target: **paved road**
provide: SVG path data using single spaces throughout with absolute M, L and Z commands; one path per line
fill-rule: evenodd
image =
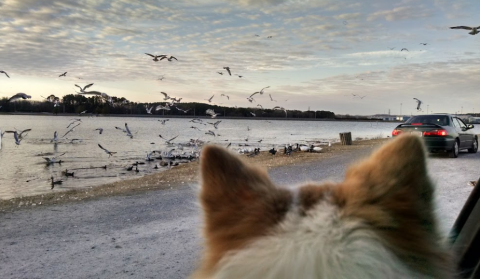
M 127 196 L 111 197 L 64 205 L 41 207 L 0 214 L 0 278 L 186 278 L 194 268 L 201 248 L 200 227 L 200 214 L 196 205 L 195 185 L 190 185 L 168 190 L 143 193 Z M 437 182 L 438 212 L 441 217 L 443 231 L 448 232 L 456 217 L 472 188 L 466 182 L 477 179 L 480 175 L 480 153 L 474 154 L 463 153 L 456 159 L 435 155 L 430 157 L 429 168 L 432 177 Z M 353 151 L 325 161 L 276 168 L 270 171 L 273 180 L 280 185 L 293 185 L 305 180 L 325 180 L 340 181 L 348 165 L 370 153 L 371 149 Z

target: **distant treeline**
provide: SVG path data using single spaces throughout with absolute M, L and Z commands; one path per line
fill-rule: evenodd
M 168 110 L 161 110 L 155 111 L 155 106 L 160 105 L 164 106 L 167 102 L 141 103 L 130 102 L 124 98 L 112 97 L 112 102 L 106 102 L 101 96 L 86 97 L 83 95 L 73 94 L 69 94 L 62 97 L 60 105 L 54 107 L 53 103 L 46 101 L 41 101 L 19 100 L 12 102 L 7 102 L 8 98 L 4 98 L 0 99 L 0 112 L 46 113 L 79 113 L 83 112 L 95 114 L 134 114 L 136 115 L 147 114 L 146 107 L 154 107 L 151 111 L 153 115 L 178 116 L 206 116 L 206 109 L 212 109 L 221 116 L 234 117 L 253 117 L 252 112 L 258 117 L 273 118 L 315 118 L 335 118 L 335 113 L 328 111 L 309 111 L 287 110 L 287 116 L 283 110 L 263 109 L 256 107 L 248 108 L 226 107 L 202 103 L 176 103 L 175 105 L 182 110 L 187 111 L 186 113 L 173 106 Z

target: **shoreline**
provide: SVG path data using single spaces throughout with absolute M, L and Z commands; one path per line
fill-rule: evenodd
M 38 206 L 43 206 L 63 204 L 71 202 L 77 202 L 121 195 L 131 195 L 151 191 L 171 189 L 184 185 L 195 184 L 199 181 L 199 161 L 197 160 L 192 162 L 180 165 L 171 169 L 137 178 L 119 181 L 87 188 L 69 190 L 38 195 L 20 197 L 4 200 L 0 200 L 0 212 L 13 211 L 26 208 L 34 208 Z M 334 143 L 331 147 L 325 146 L 321 153 L 295 152 L 288 156 L 283 154 L 283 150 L 279 150 L 277 154 L 273 156 L 267 151 L 263 151 L 254 157 L 240 156 L 245 162 L 259 166 L 269 170 L 276 167 L 294 165 L 307 162 L 327 160 L 351 150 L 370 147 L 377 147 L 389 140 L 391 138 L 381 138 L 379 139 L 370 139 L 353 141 L 351 146 Z
M 137 114 L 119 114 L 95 115 L 91 114 L 87 115 L 79 115 L 76 113 L 59 113 L 56 115 L 46 112 L 42 113 L 18 112 L 0 112 L 0 116 L 3 115 L 14 115 L 37 116 L 57 116 L 80 117 L 127 117 L 150 118 L 154 119 L 161 118 L 170 118 L 174 119 L 177 118 L 181 119 L 188 118 L 186 119 L 196 118 L 207 119 L 211 119 L 211 116 L 199 115 L 194 115 L 196 116 L 188 115 L 184 116 L 180 115 L 159 115 Z M 221 116 L 215 119 L 255 120 L 296 121 L 334 121 L 349 122 L 347 121 L 356 122 L 370 122 L 399 123 L 403 123 L 403 121 L 391 120 L 374 119 L 358 118 L 360 119 L 352 118 L 294 118 L 272 117 L 237 117 Z

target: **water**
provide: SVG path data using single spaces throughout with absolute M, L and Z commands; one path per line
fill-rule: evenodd
M 188 122 L 192 119 L 170 119 L 163 126 L 157 118 L 133 117 L 81 117 L 81 124 L 65 137 L 61 138 L 69 129 L 65 128 L 77 117 L 67 116 L 52 116 L 0 115 L 0 127 L 1 131 L 32 129 L 17 147 L 11 133 L 4 134 L 0 154 L 0 199 L 8 199 L 16 197 L 48 193 L 52 191 L 50 177 L 63 180 L 63 184 L 56 187 L 53 191 L 90 187 L 160 171 L 166 168 L 152 169 L 159 160 L 139 165 L 139 172 L 125 170 L 136 161 L 145 162 L 146 153 L 154 150 L 167 151 L 176 147 L 166 145 L 159 135 L 169 139 L 178 136 L 173 143 L 185 143 L 192 139 L 198 139 L 226 146 L 230 141 L 234 150 L 240 148 L 239 144 L 248 144 L 252 147 L 259 147 L 265 150 L 273 147 L 281 147 L 288 143 L 305 143 L 309 141 L 338 141 L 339 133 L 350 131 L 353 139 L 359 137 L 364 138 L 387 137 L 398 123 L 326 121 L 296 121 L 217 119 L 204 119 L 204 122 L 215 122 L 221 120 L 217 130 L 210 124 L 203 125 Z M 46 166 L 46 160 L 42 158 L 62 154 L 66 154 L 58 158 L 63 161 L 61 165 L 57 164 Z M 126 122 L 134 135 L 132 139 L 114 126 L 123 128 Z M 98 147 L 98 143 L 108 150 L 118 153 L 111 157 Z M 61 174 L 65 169 L 76 172 L 74 177 L 66 177 Z M 55 130 L 58 132 L 59 142 L 55 144 L 51 142 Z M 205 134 L 209 129 L 220 135 L 215 137 Z M 104 128 L 103 134 L 99 134 L 96 128 Z M 191 151 L 186 147 L 183 151 L 173 151 L 178 153 Z M 201 131 L 189 127 L 198 127 Z M 106 169 L 98 168 L 107 165 Z M 72 139 L 81 139 L 76 141 L 71 142 Z

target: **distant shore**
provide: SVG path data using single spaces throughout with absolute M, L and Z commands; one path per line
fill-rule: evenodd
M 135 114 L 86 114 L 80 115 L 76 113 L 60 113 L 56 114 L 50 113 L 39 113 L 17 112 L 0 112 L 0 116 L 3 115 L 15 115 L 38 116 L 58 116 L 81 117 L 128 117 L 151 118 L 153 119 L 158 118 L 177 118 L 181 119 L 188 118 L 188 119 L 195 118 L 200 118 L 211 119 L 211 117 L 203 115 L 198 115 L 194 116 L 190 115 L 183 116 L 179 115 L 157 115 Z M 272 117 L 240 117 L 218 116 L 216 119 L 256 120 L 294 121 L 330 121 L 373 122 L 397 123 L 401 123 L 404 121 L 396 121 L 377 119 L 355 118 L 294 118 Z
M 39 195 L 21 197 L 5 200 L 0 200 L 0 212 L 11 211 L 27 207 L 30 208 L 42 206 L 94 199 L 110 196 L 131 194 L 137 192 L 167 189 L 187 184 L 196 184 L 199 178 L 198 172 L 199 166 L 198 160 L 193 162 L 180 165 L 171 169 L 148 175 L 138 178 L 130 179 L 93 187 L 62 191 L 53 190 L 51 193 Z M 252 164 L 269 169 L 275 167 L 299 164 L 314 161 L 327 160 L 349 151 L 357 149 L 379 146 L 388 140 L 388 138 L 374 139 L 353 141 L 353 144 L 348 146 L 335 143 L 331 147 L 325 146 L 320 153 L 299 152 L 295 152 L 290 156 L 283 154 L 283 150 L 278 150 L 277 154 L 273 156 L 267 151 L 260 152 L 258 156 L 250 157 L 240 155 L 247 163 Z

